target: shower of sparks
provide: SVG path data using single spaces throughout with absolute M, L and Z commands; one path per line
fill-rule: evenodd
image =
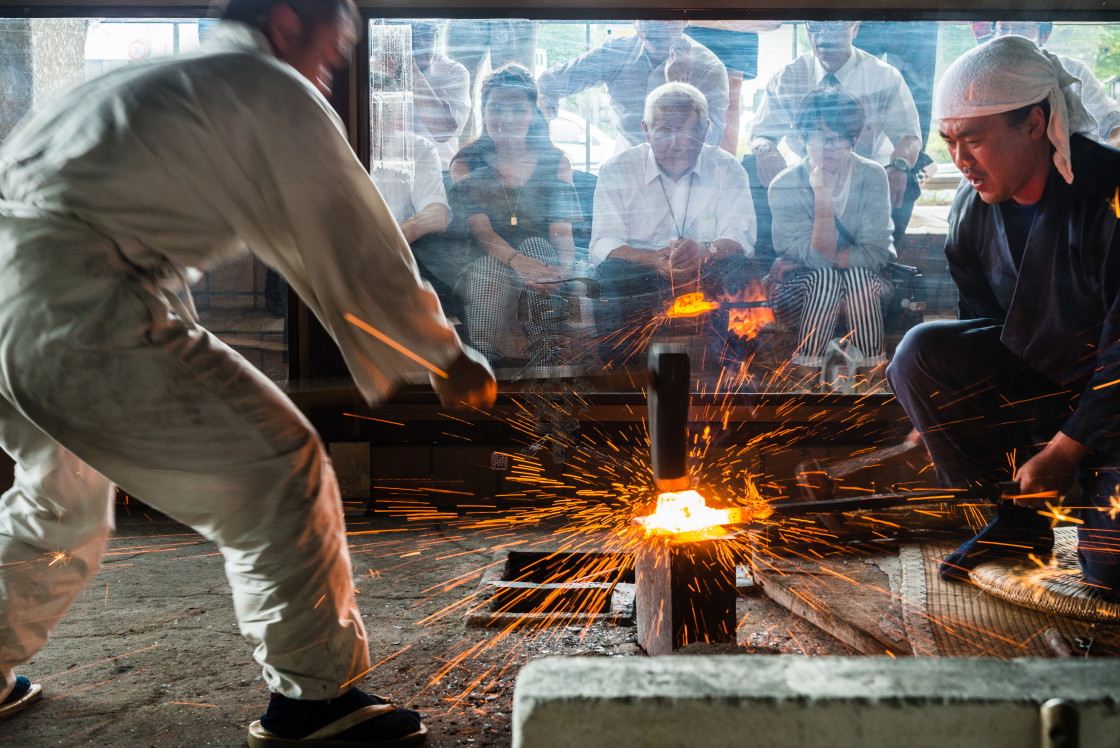
M 1059 500 L 1056 506 L 1047 501 L 1045 503 L 1046 511 L 1039 510 L 1040 515 L 1051 520 L 1051 527 L 1056 527 L 1058 523 L 1067 523 L 1083 524 L 1084 521 L 1072 515 L 1076 508 L 1070 507 L 1065 507 Z
M 664 493 L 658 495 L 656 509 L 653 514 L 634 518 L 635 522 L 645 529 L 647 535 L 666 534 L 675 534 L 693 532 L 741 521 L 747 518 L 744 513 L 735 509 L 719 509 L 708 506 L 703 496 L 693 490 Z
M 1109 508 L 1101 511 L 1107 511 L 1109 515 L 1110 519 L 1116 519 L 1120 514 L 1120 491 L 1109 496 Z
M 380 662 L 357 677 L 393 686 L 399 703 L 421 705 L 432 715 L 481 714 L 498 723 L 504 718 L 496 696 L 507 694 L 520 667 L 567 636 L 582 641 L 611 616 L 613 595 L 634 576 L 634 552 L 651 538 L 633 519 L 650 515 L 661 502 L 652 481 L 644 405 L 620 406 L 630 413 L 605 425 L 581 418 L 579 430 L 540 428 L 577 417 L 591 406 L 580 391 L 571 403 L 548 412 L 517 398 L 505 424 L 517 433 L 516 444 L 494 445 L 495 460 L 468 422 L 446 417 L 447 434 L 465 442 L 456 472 L 434 462 L 425 444 L 421 468 L 411 474 L 405 459 L 378 473 L 366 517 L 348 516 L 348 543 L 363 612 L 371 612 L 370 630 L 392 637 L 394 627 L 420 628 L 425 655 L 440 664 L 419 680 L 404 679 L 401 654 L 414 645 L 384 639 Z M 749 346 L 735 351 L 707 352 L 693 364 L 705 374 L 696 376 L 689 440 L 690 480 L 711 511 L 721 512 L 719 524 L 748 521 L 751 529 L 719 540 L 719 553 L 738 565 L 750 559 L 759 574 L 789 575 L 793 562 L 803 583 L 796 591 L 806 609 L 821 611 L 854 593 L 881 599 L 920 617 L 929 615 L 888 588 L 871 585 L 836 562 L 867 559 L 869 542 L 892 541 L 917 518 L 934 525 L 963 517 L 976 528 L 986 524 L 988 507 L 981 504 L 926 504 L 899 514 L 847 516 L 845 527 L 858 529 L 865 543 L 854 545 L 812 517 L 778 517 L 769 513 L 770 499 L 797 498 L 792 467 L 806 456 L 804 444 L 826 444 L 832 457 L 845 452 L 844 444 L 866 445 L 887 440 L 876 399 L 851 398 L 846 410 L 799 398 L 747 399 L 742 393 L 805 390 L 819 386 L 820 374 L 762 360 Z M 705 314 L 674 319 L 668 311 L 626 324 L 602 342 L 624 353 L 644 350 L 652 338 L 668 331 L 694 331 L 717 315 L 741 311 L 773 315 L 766 307 L 735 309 L 733 304 L 757 299 L 721 299 Z M 141 541 L 117 537 L 108 555 L 124 561 L 159 558 L 201 564 L 216 554 L 191 548 L 202 541 L 186 533 Z M 1024 644 L 957 619 L 943 618 L 926 622 L 990 654 Z M 373 621 L 381 595 L 405 580 L 424 580 L 406 613 Z M 474 637 L 436 637 L 452 629 L 460 632 L 464 619 L 494 619 Z M 376 428 L 406 424 L 349 412 L 344 415 Z M 924 489 L 933 478 L 929 470 L 911 484 L 892 484 L 892 490 Z M 1053 521 L 1072 521 L 1068 508 L 1049 507 Z M 811 633 L 803 643 L 788 631 L 799 650 L 811 649 Z M 1120 516 L 1120 497 L 1112 497 L 1110 516 Z M 562 463 L 551 460 L 556 445 L 567 454 Z M 765 321 L 751 335 L 772 334 Z M 489 481 L 466 485 L 467 473 Z M 1005 469 L 1014 473 L 1015 456 L 1009 456 Z M 751 343 L 749 334 L 727 343 Z M 632 382 L 641 389 L 643 371 Z M 689 508 L 689 520 L 701 513 Z

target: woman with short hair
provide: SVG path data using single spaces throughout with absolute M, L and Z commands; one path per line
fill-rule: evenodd
M 777 320 L 797 330 L 799 343 L 792 362 L 807 367 L 820 367 L 830 339 L 842 337 L 855 346 L 866 367 L 886 363 L 881 302 L 886 286 L 881 276 L 882 269 L 896 257 L 893 241 L 888 179 L 882 165 L 853 153 L 853 146 L 864 126 L 864 109 L 858 100 L 838 87 L 810 91 L 803 102 L 796 125 L 806 147 L 806 158 L 781 172 L 769 188 L 769 203 L 774 216 L 774 244 L 778 258 L 770 269 L 768 289 Z M 836 329 L 842 307 L 845 313 L 844 325 Z

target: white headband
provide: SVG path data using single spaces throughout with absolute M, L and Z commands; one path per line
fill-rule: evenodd
M 1066 71 L 1057 57 L 1024 37 L 1006 36 L 994 39 L 969 51 L 956 60 L 945 72 L 938 89 L 934 110 L 936 119 L 969 118 L 1004 113 L 1047 100 L 1050 108 L 1047 136 L 1055 148 L 1054 163 L 1068 184 L 1073 182 L 1073 176 L 1070 160 L 1069 138 L 1072 133 L 1084 133 L 1092 136 L 1096 129 L 1094 120 L 1081 103 L 1081 82 Z

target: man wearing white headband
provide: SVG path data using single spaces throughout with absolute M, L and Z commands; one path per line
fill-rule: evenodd
M 991 559 L 1049 553 L 1053 543 L 1051 524 L 1043 515 L 1076 480 L 1082 487 L 1078 553 L 1086 581 L 1107 601 L 1120 599 L 1120 364 L 1120 152 L 1083 136 L 1096 128 L 1080 102 L 1080 82 L 1065 71 L 1056 57 L 1024 38 L 1009 35 L 979 46 L 962 56 L 945 73 L 934 105 L 942 136 L 965 179 L 954 201 L 945 249 L 951 274 L 959 290 L 958 320 L 926 323 L 909 331 L 888 370 L 889 382 L 927 444 L 942 486 L 959 488 L 1007 479 L 1011 455 L 1022 497 L 1000 508 L 987 528 L 947 558 L 939 570 L 943 578 L 963 581 L 977 564 Z

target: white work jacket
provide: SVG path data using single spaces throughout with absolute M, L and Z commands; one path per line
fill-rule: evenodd
M 133 267 L 164 280 L 193 268 L 204 269 L 248 247 L 267 264 L 281 272 L 338 343 L 361 392 L 371 404 L 385 397 L 403 376 L 420 370 L 419 364 L 343 319 L 350 312 L 435 366 L 445 369 L 461 350 L 461 342 L 444 317 L 435 293 L 422 282 L 404 237 L 369 176 L 349 146 L 342 123 L 321 94 L 291 67 L 275 58 L 265 37 L 242 24 L 222 23 L 205 49 L 197 54 L 129 66 L 99 77 L 27 117 L 0 149 L 0 216 L 29 216 L 88 226 L 90 233 L 109 240 Z M 75 251 L 93 251 L 106 242 L 75 244 Z M 82 278 L 59 278 L 60 286 L 80 283 Z

